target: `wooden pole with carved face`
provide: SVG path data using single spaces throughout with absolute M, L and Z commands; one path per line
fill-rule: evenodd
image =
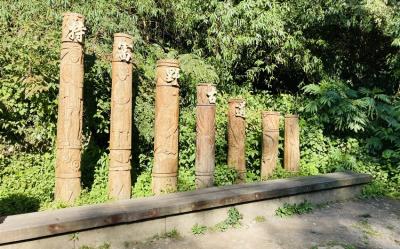
M 229 101 L 228 112 L 228 166 L 233 168 L 238 171 L 239 175 L 238 183 L 245 182 L 246 169 L 245 154 L 245 128 L 246 124 L 245 119 L 245 101 L 242 99 L 232 99 Z
M 213 186 L 214 179 L 213 175 L 215 166 L 215 119 L 216 105 L 215 107 L 216 99 L 216 87 L 212 84 L 199 84 L 197 87 L 197 97 L 196 120 L 196 164 L 195 162 L 196 170 L 196 187 L 199 188 L 209 187 Z
M 132 37 L 126 34 L 118 33 L 114 35 L 112 63 L 112 83 L 111 106 L 110 151 L 109 182 L 109 196 L 114 199 L 129 199 L 131 195 L 131 156 L 132 114 Z
M 152 172 L 152 190 L 154 194 L 158 194 L 172 192 L 176 191 L 177 187 L 178 157 L 178 132 L 179 110 L 179 86 L 178 82 L 179 74 L 179 64 L 177 60 L 167 59 L 157 61 L 156 78 L 155 116 L 154 145 L 154 164 Z
M 59 102 L 58 111 L 57 134 L 57 149 L 55 178 L 55 199 L 62 202 L 71 203 L 80 195 L 81 185 L 80 181 L 81 175 L 80 165 L 81 161 L 82 117 L 83 113 L 83 95 L 84 59 L 83 46 L 85 33 L 86 29 L 84 25 L 84 16 L 76 13 L 65 13 L 63 17 L 60 71 Z
M 262 126 L 263 130 L 262 151 L 261 179 L 266 179 L 271 176 L 273 172 L 276 167 L 278 156 L 279 134 L 279 126 L 280 112 L 264 111 L 262 114 Z
M 298 115 L 293 115 L 287 114 L 289 115 L 285 115 L 285 130 L 284 153 L 284 168 L 289 171 L 293 171 L 294 172 L 299 171 L 300 159 L 300 143 L 299 125 L 298 121 L 299 117 Z

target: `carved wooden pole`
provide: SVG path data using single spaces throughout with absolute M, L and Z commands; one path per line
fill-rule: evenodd
M 246 169 L 245 160 L 245 101 L 242 99 L 233 99 L 229 101 L 228 114 L 228 166 L 233 168 L 237 170 L 239 174 L 238 182 L 244 182 L 245 180 Z
M 112 63 L 112 79 L 111 114 L 110 151 L 109 182 L 109 196 L 115 199 L 129 199 L 131 194 L 131 176 L 130 172 L 131 168 L 131 147 L 132 103 L 132 37 L 126 34 L 118 33 L 114 35 Z
M 280 113 L 276 112 L 264 111 L 262 114 L 263 142 L 262 140 L 262 156 L 261 175 L 262 179 L 268 178 L 272 173 L 276 166 L 277 162 L 278 155 L 279 135 L 279 125 Z
M 84 60 L 83 48 L 84 36 L 86 29 L 84 25 L 84 16 L 76 13 L 65 13 L 63 18 L 62 31 L 61 59 L 60 66 L 60 82 L 57 133 L 57 149 L 55 193 L 55 199 L 59 201 L 70 203 L 74 201 L 80 194 L 81 187 L 80 182 L 81 172 L 80 170 L 81 156 L 82 119 L 83 107 L 83 83 L 84 71 L 83 58 Z
M 176 191 L 177 187 L 178 155 L 178 130 L 179 108 L 179 87 L 178 83 L 179 73 L 179 64 L 177 60 L 166 59 L 157 61 L 156 78 L 155 116 L 154 149 L 154 164 L 152 174 L 152 191 L 156 194 L 171 192 Z
M 215 119 L 216 105 L 215 107 L 216 99 L 216 89 L 215 85 L 209 84 L 199 84 L 197 87 L 197 99 L 196 122 L 196 129 L 197 133 L 196 140 L 196 187 L 199 188 L 209 187 L 213 186 L 214 179 L 213 175 L 215 166 Z
M 287 114 L 289 115 L 285 115 L 285 130 L 284 153 L 284 168 L 289 171 L 294 171 L 294 172 L 299 170 L 300 158 L 299 132 L 298 115 L 291 115 Z

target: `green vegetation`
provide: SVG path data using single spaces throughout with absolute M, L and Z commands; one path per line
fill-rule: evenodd
M 134 197 L 150 195 L 151 170 L 153 161 L 154 77 L 156 60 L 162 58 L 178 58 L 181 65 L 180 85 L 181 89 L 179 145 L 180 151 L 178 189 L 183 192 L 194 188 L 195 135 L 195 86 L 200 82 L 214 82 L 218 87 L 216 126 L 216 185 L 234 184 L 238 174 L 227 167 L 226 115 L 228 98 L 243 97 L 247 102 L 246 153 L 247 181 L 260 181 L 261 135 L 261 110 L 275 110 L 283 113 L 296 113 L 300 115 L 301 137 L 301 175 L 312 175 L 344 170 L 371 173 L 376 181 L 363 191 L 366 196 L 388 195 L 400 197 L 400 3 L 396 0 L 376 0 L 360 1 L 258 0 L 200 1 L 182 0 L 160 1 L 156 0 L 118 1 L 26 0 L 16 1 L 4 0 L 0 8 L 0 132 L 0 215 L 13 214 L 67 206 L 53 201 L 60 42 L 62 13 L 68 11 L 79 12 L 86 16 L 87 34 L 85 44 L 84 112 L 82 177 L 83 193 L 74 205 L 107 202 L 108 147 L 111 87 L 111 64 L 108 60 L 112 50 L 113 33 L 126 32 L 134 36 L 134 56 L 136 63 L 134 78 L 134 91 L 135 95 L 132 162 L 133 182 L 132 192 Z M 293 175 L 281 169 L 283 152 L 283 120 L 281 130 L 278 167 L 272 178 L 289 177 Z
M 170 231 L 165 232 L 164 234 L 158 235 L 158 234 L 152 237 L 150 241 L 152 241 L 156 240 L 169 238 L 174 239 L 178 239 L 182 237 L 178 231 L 178 230 L 174 228 Z
M 255 222 L 259 223 L 267 221 L 265 220 L 267 219 L 263 216 L 256 216 L 254 220 L 255 220 Z
M 241 226 L 241 222 L 239 222 L 243 219 L 242 214 L 240 214 L 237 208 L 233 207 L 230 207 L 227 212 L 228 216 L 226 219 L 212 227 L 208 228 L 212 231 L 218 231 L 223 232 L 230 228 L 237 228 Z M 206 226 L 195 224 L 192 228 L 192 233 L 195 235 L 203 234 L 207 231 L 207 226 Z
M 285 204 L 283 206 L 278 208 L 275 212 L 276 215 L 280 217 L 285 217 L 295 215 L 299 215 L 313 212 L 315 205 L 314 205 L 310 202 L 306 200 L 303 201 L 303 202 L 296 204 L 283 203 Z
M 239 221 L 243 218 L 242 216 L 237 209 L 238 208 L 233 207 L 228 209 L 228 217 L 223 221 L 215 225 L 216 226 L 210 229 L 215 230 L 223 232 L 230 228 L 237 228 L 241 226 L 241 222 Z
M 192 234 L 196 235 L 200 235 L 205 233 L 207 230 L 207 226 L 201 225 L 200 225 L 196 223 L 192 228 Z
M 372 228 L 372 227 L 369 223 L 367 219 L 363 219 L 361 220 L 352 226 L 354 227 L 360 230 L 361 230 L 365 237 L 374 236 L 378 236 L 379 234 L 379 232 Z
M 79 249 L 110 249 L 111 247 L 112 246 L 108 243 L 104 243 L 104 244 L 97 247 L 92 247 L 84 245 L 84 246 L 79 247 Z

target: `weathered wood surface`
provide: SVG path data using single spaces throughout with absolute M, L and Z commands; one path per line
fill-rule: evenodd
M 299 115 L 293 115 L 287 114 L 289 115 L 285 115 L 285 121 L 284 154 L 284 167 L 286 170 L 295 172 L 299 171 L 300 163 L 300 136 L 299 119 Z
M 81 163 L 81 148 L 82 128 L 83 106 L 83 90 L 84 68 L 84 54 L 83 50 L 84 36 L 86 29 L 84 26 L 84 16 L 76 13 L 65 13 L 63 17 L 62 30 L 62 42 L 61 47 L 60 70 L 59 103 L 58 108 L 57 135 L 57 140 L 56 144 L 57 148 L 55 176 L 55 199 L 62 202 L 71 203 L 80 195 L 81 187 L 80 179 L 81 175 L 80 165 Z
M 368 183 L 372 179 L 370 175 L 347 172 L 340 172 L 323 175 L 274 180 L 256 183 L 206 188 L 192 191 L 152 197 L 117 201 L 117 202 L 56 210 L 10 216 L 0 219 L 0 240 L 1 244 L 59 234 L 68 233 L 105 226 L 134 222 L 191 212 L 237 204 L 276 198 L 305 193 Z
M 215 85 L 209 84 L 199 84 L 197 87 L 197 97 L 196 120 L 196 160 L 195 164 L 196 174 L 196 187 L 199 188 L 209 187 L 213 186 L 214 181 L 215 155 L 215 119 L 216 105 L 215 107 L 216 99 L 216 89 Z
M 228 166 L 233 168 L 237 170 L 239 174 L 238 182 L 241 183 L 245 182 L 246 169 L 245 152 L 245 138 L 246 140 L 245 129 L 246 124 L 245 117 L 245 101 L 242 99 L 230 99 L 228 105 Z
M 131 195 L 131 163 L 132 111 L 132 50 L 133 44 L 132 37 L 126 34 L 120 33 L 115 33 L 114 38 L 112 64 L 112 83 L 111 106 L 110 145 L 110 156 L 109 179 L 108 183 L 109 187 L 109 196 L 116 200 L 125 199 L 129 199 Z
M 263 134 L 262 147 L 262 155 L 261 174 L 261 178 L 265 179 L 272 175 L 273 172 L 276 167 L 278 158 L 279 133 L 279 125 L 280 113 L 278 112 L 264 111 L 266 112 L 262 112 L 262 130 Z
M 154 164 L 152 174 L 152 191 L 156 194 L 175 192 L 177 188 L 178 156 L 178 141 L 179 101 L 179 86 L 178 82 L 179 74 L 179 64 L 177 60 L 166 59 L 157 61 L 156 78 L 155 115 L 154 146 Z

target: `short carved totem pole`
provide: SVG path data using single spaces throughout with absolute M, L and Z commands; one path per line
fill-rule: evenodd
M 261 177 L 263 179 L 267 179 L 272 173 L 276 166 L 278 157 L 279 133 L 279 126 L 280 112 L 264 111 L 262 114 L 262 128 L 263 133 L 262 148 L 262 154 Z
M 86 29 L 84 25 L 84 16 L 76 13 L 65 13 L 63 18 L 60 71 L 59 102 L 58 111 L 57 134 L 57 144 L 55 194 L 55 199 L 62 202 L 71 203 L 80 195 L 81 186 L 80 182 L 81 174 L 80 166 L 81 160 L 82 114 L 83 116 L 83 95 L 84 59 L 83 46 L 85 33 Z
M 156 78 L 155 115 L 154 146 L 154 164 L 152 172 L 152 190 L 154 194 L 158 194 L 172 192 L 176 191 L 177 187 L 178 157 L 178 134 L 179 106 L 179 86 L 178 82 L 179 74 L 179 64 L 177 60 L 167 59 L 157 61 Z
M 214 179 L 213 175 L 215 166 L 215 134 L 216 92 L 216 87 L 212 84 L 199 84 L 197 87 L 197 98 L 196 121 L 196 164 L 195 162 L 196 170 L 196 187 L 199 188 L 209 187 L 213 186 Z
M 245 101 L 242 99 L 233 99 L 229 101 L 228 114 L 228 166 L 233 168 L 237 170 L 239 174 L 238 182 L 240 183 L 245 182 L 246 167 L 245 162 L 245 125 L 246 127 L 245 118 Z
M 300 138 L 299 130 L 298 115 L 292 115 L 288 114 L 290 115 L 285 115 L 285 130 L 284 153 L 284 167 L 286 170 L 295 172 L 299 170 L 300 160 L 300 146 L 299 142 Z
M 118 33 L 114 35 L 114 39 L 112 61 L 112 83 L 111 106 L 110 151 L 109 182 L 109 196 L 115 199 L 129 199 L 131 194 L 131 161 L 132 101 L 132 37 L 126 34 Z

